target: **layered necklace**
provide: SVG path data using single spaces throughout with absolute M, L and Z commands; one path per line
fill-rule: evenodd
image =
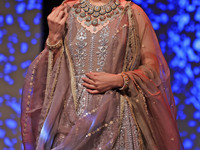
M 77 18 L 80 22 L 84 21 L 84 24 L 89 27 L 89 26 L 93 26 L 93 30 L 95 31 L 97 26 L 100 25 L 104 25 L 108 20 L 112 20 L 113 18 L 117 16 L 122 12 L 123 8 L 120 4 L 119 0 L 110 0 L 110 2 L 104 5 L 100 6 L 93 5 L 88 1 L 90 0 L 80 0 L 80 3 L 77 3 L 73 5 L 72 10 Z

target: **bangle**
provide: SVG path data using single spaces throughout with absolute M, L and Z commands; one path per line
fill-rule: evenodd
M 121 75 L 123 79 L 124 82 L 123 86 L 118 90 L 121 90 L 122 91 L 127 89 L 129 84 L 129 79 L 128 75 L 127 75 L 123 72 L 122 71 Z
M 57 49 L 61 47 L 62 45 L 62 40 L 59 40 L 56 44 L 52 45 L 50 44 L 49 39 L 48 37 L 46 43 L 46 44 L 50 50 Z

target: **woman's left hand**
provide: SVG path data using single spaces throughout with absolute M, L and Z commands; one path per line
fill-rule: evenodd
M 88 89 L 87 90 L 87 91 L 92 94 L 96 94 L 103 93 L 109 90 L 116 88 L 118 88 L 123 86 L 123 79 L 121 75 L 119 74 L 113 74 L 102 72 L 91 72 L 84 74 L 87 76 L 81 79 L 85 82 L 81 84 Z

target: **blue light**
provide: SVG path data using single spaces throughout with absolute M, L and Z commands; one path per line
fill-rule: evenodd
M 11 129 L 13 129 L 17 128 L 17 122 L 15 120 L 11 119 L 6 119 L 5 122 L 6 126 Z
M 8 25 L 12 25 L 14 22 L 13 16 L 10 14 L 9 13 L 6 17 L 6 22 Z
M 175 8 L 174 4 L 170 4 L 172 3 L 168 4 L 168 9 L 171 10 L 175 9 Z
M 135 3 L 140 4 L 142 3 L 142 0 L 134 0 Z
M 168 15 L 164 13 L 163 13 L 160 15 L 161 21 L 164 25 L 165 24 L 168 22 Z
M 24 42 L 22 44 L 21 42 L 21 47 L 20 50 L 22 54 L 23 52 L 23 54 L 27 52 L 28 50 L 28 44 Z
M 30 37 L 31 35 L 31 33 L 30 32 L 26 32 L 26 37 Z
M 186 0 L 179 0 L 178 3 L 179 1 L 179 6 L 183 8 L 184 8 L 188 5 L 188 1 Z
M 4 142 L 7 146 L 12 147 L 13 145 L 12 141 L 7 137 L 5 139 L 4 137 Z
M 3 25 L 4 19 L 4 18 L 1 14 L 0 16 L 0 26 Z
M 3 121 L 1 119 L 0 121 L 0 126 L 4 125 L 3 124 Z M 2 117 L 2 114 L 0 112 L 0 117 Z
M 14 110 L 16 114 L 20 115 L 21 111 L 20 106 L 20 104 L 14 101 L 6 101 L 6 105 L 10 107 L 11 109 L 12 107 L 13 112 Z
M 180 136 L 184 136 L 183 137 L 188 135 L 188 133 L 184 131 L 182 132 L 180 132 Z
M 192 79 L 194 78 L 194 76 L 191 66 L 187 66 L 185 69 L 185 72 L 188 77 Z
M 19 89 L 19 93 L 21 96 L 22 92 L 22 88 Z
M 193 146 L 193 142 L 189 139 L 187 139 L 183 141 L 184 148 L 187 149 L 191 149 Z
M 23 2 L 16 5 L 16 13 L 19 14 L 23 14 L 24 13 L 26 8 L 26 4 Z
M 8 37 L 8 39 L 9 41 L 14 43 L 14 44 L 18 43 L 18 38 L 16 34 L 12 34 L 12 35 Z
M 195 127 L 197 125 L 196 121 L 192 121 L 194 120 L 190 121 L 189 120 L 188 125 L 191 127 Z
M 8 74 L 12 72 L 12 65 L 8 63 L 7 62 L 4 68 L 4 73 Z
M 196 139 L 196 135 L 195 134 L 191 134 L 191 136 L 190 136 L 192 140 L 195 140 Z
M 196 9 L 197 8 L 193 5 L 188 5 L 186 8 L 188 12 L 194 12 Z
M 14 80 L 8 75 L 6 75 L 5 74 L 4 79 L 8 84 L 13 85 L 14 84 Z
M 200 38 L 200 31 L 198 31 L 195 33 L 197 38 Z
M 15 61 L 15 57 L 13 56 L 9 56 L 9 61 L 11 62 Z
M 12 72 L 12 71 L 16 71 L 17 70 L 17 66 L 13 65 L 9 64 L 11 63 L 6 63 L 4 67 L 4 73 L 8 74 Z
M 5 130 L 4 130 L 0 128 L 0 138 L 4 138 L 4 137 L 6 134 Z
M 196 52 L 192 51 L 194 50 L 190 48 L 188 49 L 187 50 L 188 58 L 190 62 L 194 62 L 198 63 L 200 60 L 199 56 L 194 53 Z M 194 74 L 196 73 L 194 72 L 193 72 Z
M 37 39 L 41 37 L 40 34 L 41 33 L 36 33 L 35 35 L 35 39 L 36 37 Z
M 184 29 L 185 25 L 187 25 L 189 23 L 190 19 L 190 15 L 188 14 L 184 14 L 180 16 L 180 19 L 178 23 L 179 29 L 182 31 Z
M 38 13 L 34 19 L 33 22 L 34 20 L 34 24 L 37 24 L 35 25 L 40 24 L 41 14 L 42 13 Z
M 8 100 L 10 99 L 10 95 L 6 94 L 5 93 L 4 97 L 7 101 Z
M 199 47 L 200 43 L 200 38 L 196 39 L 195 39 L 193 43 L 193 47 L 196 51 L 200 52 L 200 45 Z
M 194 67 L 194 70 L 193 71 L 195 75 L 199 75 L 200 73 L 200 68 L 198 67 Z
M 24 69 L 25 69 L 31 64 L 31 60 L 27 60 L 27 61 L 21 63 L 21 68 Z
M 10 54 L 14 54 L 15 53 L 15 49 L 14 48 L 10 48 L 9 51 Z
M 10 3 L 8 1 L 5 5 L 6 8 L 10 8 Z
M 155 2 L 155 0 L 147 0 L 147 3 L 152 4 L 156 3 Z
M 7 58 L 4 54 L 0 54 L 0 62 L 7 62 Z
M 198 8 L 194 17 L 196 21 L 200 21 L 200 8 Z
M 200 127 L 198 127 L 197 130 L 198 133 L 200 133 Z
M 31 42 L 33 45 L 37 44 L 37 40 L 36 39 L 32 39 Z
M 2 75 L 4 74 L 0 72 L 0 78 L 3 78 L 4 75 Z
M 0 99 L 0 104 L 2 104 L 4 100 L 1 96 Z
M 162 10 L 166 10 L 167 9 L 166 5 L 160 2 L 158 2 L 157 5 L 158 8 Z
M 160 26 L 158 23 L 154 22 L 152 22 L 152 25 L 155 30 L 157 30 L 161 27 Z
M 30 26 L 25 23 L 22 17 L 18 17 L 18 19 L 17 19 L 19 23 L 22 30 L 27 31 L 30 29 Z
M 4 31 L 0 30 L 0 38 L 4 37 L 3 36 L 3 32 Z
M 199 119 L 200 121 L 200 111 L 196 111 L 193 116 L 194 118 L 195 119 Z

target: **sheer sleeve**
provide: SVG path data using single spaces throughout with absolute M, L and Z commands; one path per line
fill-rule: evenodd
M 170 85 L 170 72 L 167 64 L 162 54 L 156 35 L 150 22 L 148 18 L 142 9 L 138 5 L 133 4 L 132 9 L 133 14 L 138 25 L 138 31 L 140 42 L 140 51 L 141 57 L 139 66 L 135 69 L 125 72 L 130 78 L 130 83 L 128 93 L 128 99 L 130 107 L 137 121 L 144 139 L 144 147 L 148 149 L 176 150 L 181 149 L 181 142 L 176 122 L 176 112 L 174 100 Z
M 31 150 L 35 149 L 35 145 L 37 133 L 37 128 L 40 114 L 42 106 L 45 93 L 46 83 L 47 68 L 48 56 L 48 52 L 49 51 L 45 50 L 43 52 L 39 54 L 31 64 L 28 69 L 26 76 L 24 85 L 23 89 L 21 107 L 21 126 L 22 140 L 24 147 L 25 150 Z

